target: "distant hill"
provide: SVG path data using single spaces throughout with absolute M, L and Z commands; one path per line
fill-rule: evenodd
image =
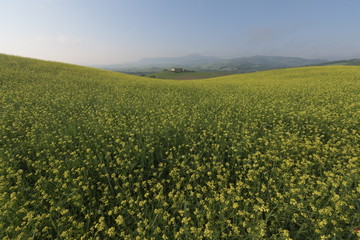
M 149 64 L 178 65 L 187 66 L 205 64 L 217 62 L 222 61 L 222 59 L 214 56 L 204 56 L 197 54 L 193 54 L 181 57 L 167 58 L 145 58 L 138 61 L 138 64 Z
M 180 72 L 178 73 L 170 71 L 161 71 L 157 72 L 144 75 L 147 77 L 162 79 L 187 80 L 211 78 L 229 75 L 231 73 L 211 72 L 200 72 L 196 71 L 184 72 Z
M 293 57 L 269 56 L 261 56 L 245 57 L 229 59 L 223 59 L 212 56 L 204 56 L 197 54 L 192 54 L 187 56 L 172 58 L 145 58 L 136 62 L 120 64 L 96 66 L 96 67 L 114 71 L 134 73 L 148 73 L 161 71 L 161 70 L 174 67 L 182 67 L 190 70 L 214 72 L 239 73 L 253 72 L 265 70 L 313 65 L 323 64 L 329 61 L 320 59 L 308 59 Z
M 297 67 L 315 64 L 319 64 L 327 62 L 327 60 L 319 59 L 308 59 L 293 57 L 269 56 L 255 56 L 251 57 L 246 57 L 230 59 L 215 63 L 206 65 L 198 66 L 198 68 L 204 71 L 208 70 L 212 71 L 229 72 L 240 73 L 253 72 L 267 70 L 283 68 Z
M 320 64 L 316 64 L 320 66 L 331 65 L 341 65 L 356 66 L 360 66 L 360 59 L 352 59 L 348 60 L 345 60 L 333 61 Z
M 169 58 L 171 57 L 149 58 L 144 58 L 138 61 L 121 64 L 103 65 L 93 66 L 95 67 L 103 69 L 119 71 L 150 72 L 155 72 L 161 70 L 165 68 L 180 67 L 187 67 L 187 68 L 200 65 L 208 64 L 212 64 L 223 61 L 223 59 L 213 56 L 204 56 L 197 54 L 192 54 L 186 56 Z

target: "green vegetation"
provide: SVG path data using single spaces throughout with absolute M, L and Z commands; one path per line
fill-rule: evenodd
M 360 98 L 360 68 L 343 66 L 295 68 L 192 81 L 182 81 L 151 79 L 64 64 L 0 55 L 0 239 L 357 239 L 360 235 L 356 230 L 360 225 Z
M 183 80 L 200 79 L 211 78 L 228 75 L 228 73 L 207 72 L 194 72 L 196 71 L 179 72 L 177 73 L 169 71 L 161 71 L 159 72 L 148 74 L 145 76 L 152 78 L 166 79 Z

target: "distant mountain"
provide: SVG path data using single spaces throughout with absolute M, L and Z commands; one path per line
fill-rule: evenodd
M 308 59 L 293 57 L 269 56 L 261 56 L 245 57 L 229 59 L 223 59 L 212 56 L 204 56 L 197 54 L 191 54 L 183 57 L 165 58 L 145 58 L 138 61 L 124 64 L 109 65 L 103 66 L 96 66 L 99 68 L 122 72 L 156 72 L 167 68 L 178 67 L 186 68 L 190 70 L 215 72 L 238 73 L 253 72 L 257 71 L 274 69 L 296 67 L 321 64 L 328 62 L 327 60 L 319 59 Z

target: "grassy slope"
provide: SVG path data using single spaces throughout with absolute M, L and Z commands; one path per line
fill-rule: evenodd
M 322 236 L 338 239 L 355 239 L 354 227 L 360 226 L 359 100 L 360 72 L 359 67 L 315 67 L 279 70 L 193 81 L 179 81 L 150 79 L 75 66 L 0 55 L 0 238 L 74 239 L 99 237 L 100 239 L 139 238 L 199 239 L 204 236 L 209 239 L 285 239 L 287 235 L 295 239 L 318 239 Z

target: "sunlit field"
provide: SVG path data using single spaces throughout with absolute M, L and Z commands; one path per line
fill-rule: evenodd
M 64 64 L 0 55 L 0 239 L 247 239 L 359 239 L 360 230 L 360 67 L 338 66 L 297 68 L 190 81 L 152 79 Z

